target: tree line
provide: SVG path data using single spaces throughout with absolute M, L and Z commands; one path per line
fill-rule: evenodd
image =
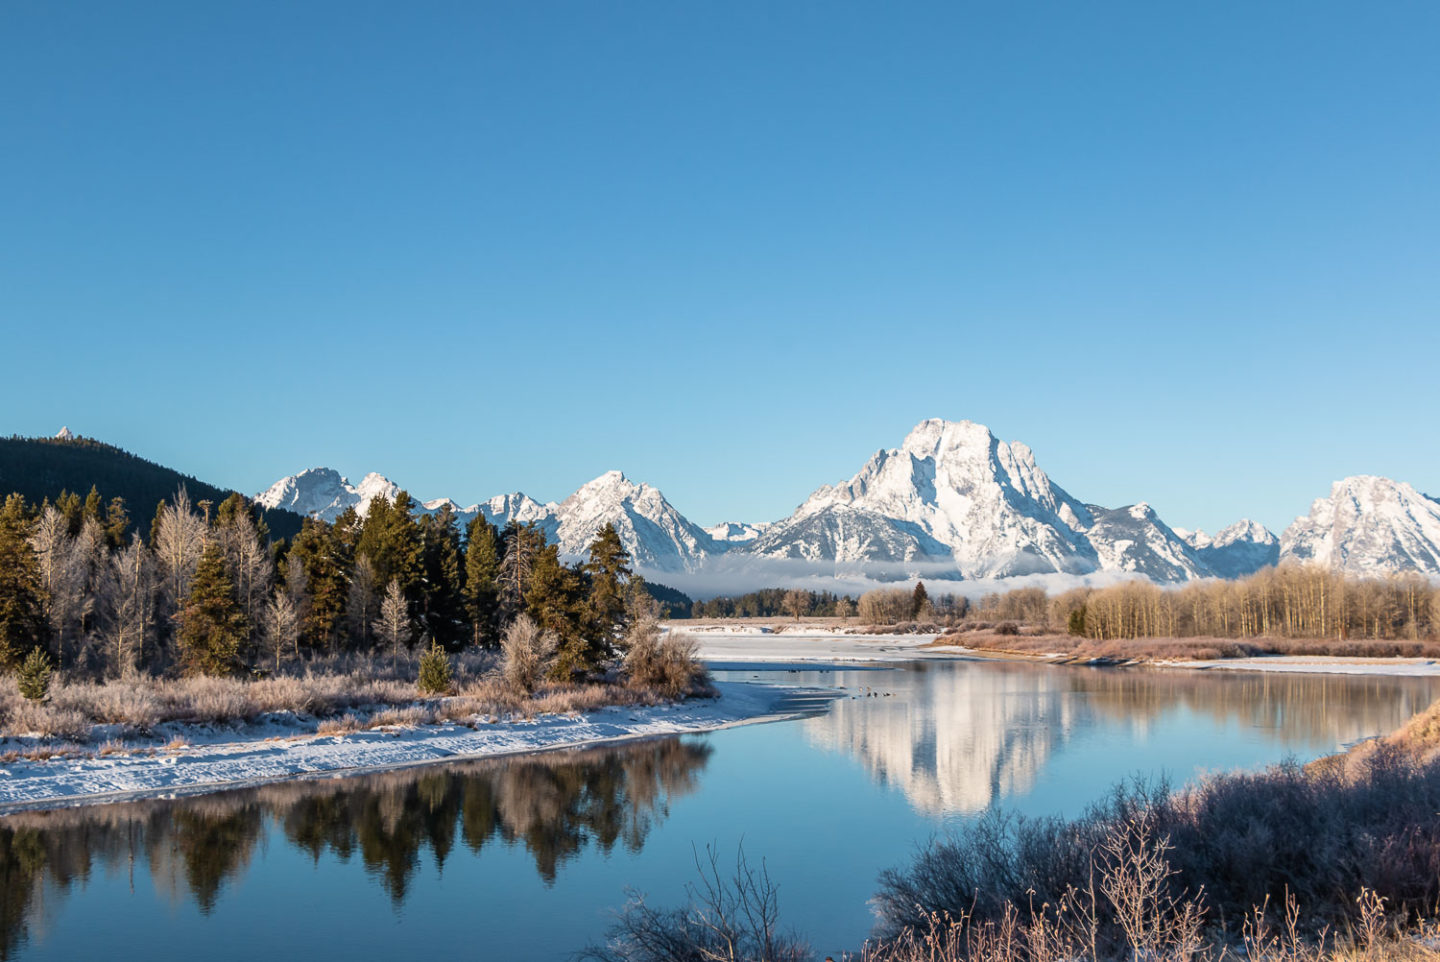
M 914 588 L 883 588 L 867 591 L 855 598 L 830 592 L 800 589 L 769 588 L 734 596 L 721 596 L 692 603 L 691 618 L 793 617 L 798 620 L 809 617 L 858 618 L 862 624 L 889 625 L 910 621 L 949 620 L 963 616 L 969 608 L 965 597 L 951 594 L 931 597 L 923 582 L 917 582 Z
M 284 662 L 347 653 L 399 656 L 420 643 L 457 651 L 468 646 L 496 647 L 507 628 L 524 614 L 557 642 L 550 677 L 569 680 L 600 670 L 615 654 L 617 642 L 632 622 L 655 612 L 613 525 L 599 531 L 584 563 L 566 564 L 538 525 L 509 522 L 503 529 L 478 516 L 463 529 L 451 508 L 420 516 L 409 493 L 374 500 L 363 517 L 350 508 L 331 523 L 307 517 L 293 541 L 272 538 L 257 505 L 240 495 L 192 503 L 184 487 L 158 505 L 147 530 L 133 522 L 123 498 L 106 501 L 94 487 L 85 499 L 71 493 L 35 504 L 13 493 L 0 509 L 0 669 L 12 669 L 38 648 L 69 672 L 88 677 L 124 677 L 139 673 L 232 674 L 278 667 Z
M 1410 640 L 1440 636 L 1440 587 L 1416 573 L 1379 578 L 1352 578 L 1318 565 L 1285 564 L 1233 581 L 1206 581 L 1168 589 L 1138 580 L 1103 588 L 1079 588 L 1051 597 L 1041 588 L 1025 588 L 983 597 L 969 615 L 976 620 L 1022 622 L 1097 640 L 1157 637 L 1284 638 Z

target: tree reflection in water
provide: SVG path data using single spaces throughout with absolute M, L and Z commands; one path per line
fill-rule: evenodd
M 213 911 L 228 882 L 242 876 L 269 820 L 280 827 L 286 840 L 318 861 L 327 852 L 344 862 L 357 853 L 367 872 L 375 876 L 397 907 L 403 902 L 425 849 L 442 868 L 457 839 L 475 854 L 495 840 L 525 847 L 546 883 L 553 883 L 561 866 L 591 844 L 608 853 L 617 843 L 639 852 L 650 830 L 667 816 L 671 800 L 694 792 L 713 749 L 705 741 L 671 738 L 612 748 L 465 763 L 343 779 L 293 782 L 184 800 L 156 800 L 88 808 L 17 814 L 0 819 L 0 960 L 12 957 L 33 927 L 44 925 L 48 901 L 87 881 L 97 866 L 108 872 L 129 869 L 133 886 L 135 860 L 142 859 L 156 888 L 178 899 L 187 891 L 203 914 Z

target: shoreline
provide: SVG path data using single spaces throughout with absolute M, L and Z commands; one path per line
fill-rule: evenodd
M 518 721 L 380 728 L 344 734 L 299 733 L 284 737 L 257 735 L 174 748 L 137 748 L 134 752 L 0 763 L 0 818 L 20 812 L 100 805 L 150 798 L 201 795 L 286 781 L 347 777 L 435 764 L 562 751 L 705 732 L 803 717 L 809 710 L 785 702 L 804 689 L 718 681 L 719 697 L 648 707 L 609 707 L 578 715 L 545 715 Z
M 787 632 L 745 632 L 730 626 L 714 630 L 683 627 L 683 623 L 670 622 L 671 630 L 685 630 L 699 641 L 699 658 L 708 663 L 826 665 L 838 667 L 934 660 L 1006 661 L 1050 666 L 1061 665 L 1101 668 L 1149 668 L 1212 671 L 1359 674 L 1403 677 L 1418 676 L 1440 676 L 1440 660 L 1424 658 L 1305 655 L 1274 655 L 1206 660 L 1133 659 L 1124 661 L 1082 659 L 1065 652 L 1034 652 L 937 644 L 938 634 L 838 634 L 821 629 L 807 630 L 805 625 Z

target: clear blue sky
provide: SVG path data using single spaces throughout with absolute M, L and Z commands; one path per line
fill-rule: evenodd
M 1425 3 L 494 3 L 12 3 L 0 6 L 0 432 L 49 435 L 63 424 L 216 482 L 254 491 L 309 465 L 384 472 L 420 496 L 473 500 L 511 489 L 555 499 L 612 466 L 657 485 L 693 520 L 776 519 L 821 483 L 844 478 L 923 417 L 972 418 L 1032 446 L 1042 467 L 1074 496 L 1112 506 L 1148 498 L 1172 525 L 1218 527 L 1246 513 L 1278 529 L 1346 473 L 1384 473 L 1439 492 L 1440 5 Z

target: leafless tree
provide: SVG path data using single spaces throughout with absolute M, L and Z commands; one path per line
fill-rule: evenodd
M 195 571 L 206 544 L 208 529 L 204 520 L 192 507 L 186 490 L 183 486 L 178 489 L 173 503 L 165 506 L 160 513 L 154 548 L 160 573 L 162 590 L 168 614 L 176 613 L 187 598 Z
M 373 624 L 373 628 L 379 638 L 391 646 L 394 658 L 394 664 L 398 666 L 399 655 L 402 644 L 407 646 L 412 636 L 412 626 L 407 603 L 397 579 L 392 579 L 386 589 L 384 597 L 380 605 L 380 614 Z
M 501 640 L 504 676 L 511 685 L 519 691 L 527 693 L 532 692 L 538 682 L 549 670 L 558 650 L 558 640 L 552 632 L 542 631 L 530 615 L 521 613 L 506 629 Z
M 113 554 L 104 570 L 98 593 L 99 623 L 99 638 L 105 650 L 111 673 L 119 677 L 130 677 L 137 672 L 147 644 L 153 635 L 155 623 L 155 595 L 156 583 L 154 563 L 140 536 L 134 533 L 129 544 Z
M 801 940 L 779 930 L 778 890 L 762 863 L 758 870 L 749 864 L 742 847 L 738 852 L 733 873 L 722 871 L 717 849 L 707 845 L 704 856 L 694 853 L 698 881 L 686 885 L 690 904 L 682 908 L 658 909 L 648 904 L 643 896 L 634 893 L 610 930 L 605 945 L 588 947 L 580 957 L 595 962 L 801 962 L 815 958 L 811 948 Z
M 56 651 L 63 666 L 71 665 L 74 643 L 90 601 L 86 591 L 87 573 L 86 554 L 78 538 L 70 536 L 64 514 L 52 505 L 46 505 L 29 540 L 38 561 L 44 597 L 44 608 Z
M 260 540 L 259 531 L 249 510 L 236 511 L 232 520 L 219 533 L 221 546 L 235 583 L 236 596 L 250 626 L 252 644 L 257 640 L 262 620 L 260 616 L 273 578 L 273 572 L 268 552 Z
M 377 616 L 379 599 L 374 566 L 369 557 L 362 554 L 356 558 L 348 592 L 345 617 L 351 642 L 362 649 L 367 648 L 370 637 L 371 626 Z
M 783 601 L 783 607 L 785 611 L 793 616 L 797 622 L 809 610 L 810 597 L 808 592 L 798 589 L 792 589 L 786 592 Z
M 301 609 L 288 588 L 280 587 L 265 606 L 263 616 L 265 638 L 268 648 L 273 652 L 276 670 L 280 667 L 283 654 L 291 650 L 298 661 L 299 655 L 299 640 L 301 621 Z

